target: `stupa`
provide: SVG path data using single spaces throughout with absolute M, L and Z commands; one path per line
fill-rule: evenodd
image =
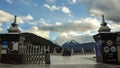
M 104 15 L 102 15 L 102 21 L 101 26 L 98 31 L 99 33 L 104 32 L 110 32 L 111 29 L 108 27 L 106 21 L 105 23 Z
M 9 34 L 10 33 L 20 33 L 21 32 L 18 27 L 18 23 L 17 25 L 16 20 L 17 16 L 15 15 L 14 21 L 11 25 L 11 27 L 7 30 Z
M 98 31 L 99 33 L 93 36 L 93 37 L 95 41 L 96 55 L 96 61 L 99 62 L 111 64 L 120 64 L 120 40 L 119 42 L 120 38 L 120 32 L 110 32 L 111 30 L 107 25 L 107 24 L 104 19 L 104 15 L 102 15 L 102 21 L 101 26 Z

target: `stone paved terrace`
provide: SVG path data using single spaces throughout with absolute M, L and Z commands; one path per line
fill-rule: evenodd
M 51 55 L 51 61 L 52 61 L 50 65 L 46 64 L 42 65 L 38 64 L 23 64 L 19 65 L 7 64 L 0 64 L 0 68 L 120 68 L 120 65 L 116 65 L 106 64 L 98 63 L 94 60 L 96 59 L 92 57 L 96 55 L 77 55 L 67 56 L 55 55 Z

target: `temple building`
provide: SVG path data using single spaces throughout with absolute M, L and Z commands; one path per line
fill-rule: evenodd
M 111 29 L 108 27 L 106 21 L 105 23 L 104 15 L 102 15 L 102 22 L 101 26 L 98 31 L 99 33 L 93 36 L 93 37 L 95 41 L 96 56 L 96 61 L 99 62 L 105 63 L 116 64 L 120 64 L 120 32 L 111 32 Z
M 1 50 L 0 49 L 1 53 L 0 51 L 1 54 L 0 59 L 1 63 L 10 63 L 15 64 L 13 63 L 24 64 L 24 63 L 27 64 L 25 63 L 29 64 L 33 63 L 38 64 L 50 64 L 50 53 L 53 53 L 54 49 L 58 49 L 57 50 L 59 49 L 60 52 L 61 48 L 61 47 L 55 44 L 49 40 L 46 39 L 36 35 L 32 33 L 25 32 L 21 32 L 16 21 L 17 20 L 17 16 L 15 14 L 14 21 L 11 25 L 11 26 L 7 31 L 9 32 L 7 33 L 0 34 L 0 40 L 1 38 L 0 42 Z M 40 60 L 35 60 L 37 59 L 42 59 Z M 44 59 L 46 60 L 41 60 Z M 26 56 L 27 55 L 29 56 Z

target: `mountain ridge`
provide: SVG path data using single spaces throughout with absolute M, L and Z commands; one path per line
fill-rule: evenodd
M 80 43 L 74 40 L 75 41 L 72 40 L 70 41 L 65 42 L 62 46 L 63 50 L 65 48 L 69 48 L 73 49 L 75 53 L 82 52 L 82 48 L 83 48 L 85 52 L 93 52 L 94 46 L 95 48 L 95 43 L 94 42 L 84 43 L 80 44 Z

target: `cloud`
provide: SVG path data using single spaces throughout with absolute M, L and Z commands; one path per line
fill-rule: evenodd
M 26 20 L 33 20 L 33 17 L 30 15 L 26 15 L 28 16 L 23 16 L 23 19 Z
M 0 32 L 3 32 L 4 29 L 0 27 Z
M 89 11 L 90 11 L 90 14 L 92 10 L 93 11 L 94 9 L 94 14 L 92 11 L 92 15 L 93 13 L 95 16 L 97 11 L 99 13 L 100 11 L 100 14 L 98 15 L 101 15 L 101 12 L 105 15 L 106 18 L 110 20 L 115 22 L 116 23 L 120 23 L 120 15 L 119 11 L 120 13 L 120 8 L 119 7 L 120 1 L 118 0 L 88 0 L 84 1 L 82 0 L 82 2 L 86 3 L 87 6 Z
M 49 6 L 51 5 L 45 4 L 44 3 L 44 7 L 48 8 L 49 10 L 53 11 L 60 10 L 58 9 L 60 8 L 55 5 Z
M 34 21 L 27 23 L 33 26 L 39 25 L 37 24 L 38 22 L 37 21 Z
M 0 10 L 0 23 L 4 23 L 13 22 L 14 16 L 14 15 L 2 10 Z M 17 19 L 17 23 L 22 23 L 22 24 L 26 21 L 27 21 L 33 20 L 33 17 L 29 14 L 26 16 L 18 16 Z
M 76 3 L 78 1 L 76 0 L 72 0 L 73 3 Z
M 38 27 L 38 31 L 40 28 L 40 30 L 45 31 L 53 32 L 57 33 L 58 37 L 54 40 L 54 42 L 60 44 L 61 45 L 65 42 L 71 40 L 75 40 L 81 43 L 93 42 L 94 41 L 92 37 L 93 33 L 91 33 L 92 31 L 97 33 L 97 29 L 98 30 L 100 26 L 100 22 L 95 18 L 90 18 L 92 17 L 88 18 L 87 18 L 76 21 L 72 21 L 65 23 L 57 22 L 54 24 L 47 23 L 43 18 L 42 21 L 40 22 L 42 22 L 41 26 Z
M 22 24 L 26 22 L 24 21 L 29 21 L 33 20 L 33 17 L 29 14 L 26 16 L 18 16 L 17 19 L 17 23 L 21 23 Z
M 22 24 L 26 22 L 24 21 L 29 21 L 33 20 L 33 17 L 29 14 L 26 16 L 18 16 L 17 19 L 17 23 L 21 23 Z
M 10 22 L 13 18 L 13 14 L 11 14 L 2 10 L 0 10 L 0 20 L 1 24 L 3 22 Z
M 54 42 L 60 45 L 61 45 L 68 41 L 73 40 L 74 40 L 80 43 L 85 43 L 94 42 L 94 40 L 92 36 L 93 35 L 86 34 L 85 35 L 81 35 L 77 36 L 72 35 L 68 37 L 64 36 L 61 36 L 61 35 L 54 40 Z
M 92 14 L 90 15 L 93 16 L 99 17 L 103 14 L 104 14 L 102 11 L 94 9 L 92 9 L 88 11 Z
M 61 45 L 67 41 L 71 40 L 75 40 L 81 43 L 95 42 L 94 41 L 92 37 L 93 33 L 90 32 L 94 32 L 97 33 L 97 29 L 98 30 L 100 26 L 100 22 L 95 18 L 90 17 L 88 18 L 83 19 L 76 21 L 71 21 L 66 23 L 58 22 L 57 22 L 54 24 L 47 23 L 44 19 L 41 19 L 42 24 L 38 27 L 38 31 L 39 29 L 44 31 L 55 32 L 58 36 L 54 41 L 54 43 L 60 44 Z
M 55 2 L 57 0 L 46 0 L 49 2 Z
M 48 39 L 49 37 L 50 32 L 48 31 L 44 31 L 40 29 L 36 26 L 33 26 L 29 29 L 25 31 L 32 33 L 33 33 L 37 35 L 45 38 Z
M 120 32 L 120 25 L 117 24 L 112 22 L 113 23 L 111 23 L 107 26 L 111 26 L 110 27 L 113 33 L 114 32 Z
M 99 26 L 99 24 L 100 24 L 98 20 L 94 18 L 88 18 L 84 19 L 82 21 L 82 19 L 79 21 L 73 21 L 66 23 L 63 24 L 63 23 L 60 24 L 59 22 L 59 25 L 55 24 L 52 24 L 44 23 L 44 25 L 41 25 L 39 28 L 46 31 L 59 32 L 86 32 L 94 30 L 97 30 Z
M 56 3 L 56 0 L 46 0 L 46 3 L 50 5 L 52 5 Z
M 68 3 L 72 5 L 80 1 L 81 0 L 68 0 Z
M 61 10 L 62 10 L 63 13 L 70 14 L 72 12 L 68 9 L 70 8 L 68 8 L 64 6 L 63 6 Z
M 58 6 L 58 7 L 55 5 L 44 4 L 43 6 L 50 10 L 51 11 L 59 11 L 59 10 L 64 13 L 69 15 L 70 16 L 71 16 L 71 12 L 69 8 L 65 6 Z
M 6 0 L 6 2 L 9 2 L 7 3 L 12 4 L 12 0 Z
M 2 23 L 0 23 L 0 28 L 0 32 L 3 32 L 4 29 L 1 27 L 2 25 Z

